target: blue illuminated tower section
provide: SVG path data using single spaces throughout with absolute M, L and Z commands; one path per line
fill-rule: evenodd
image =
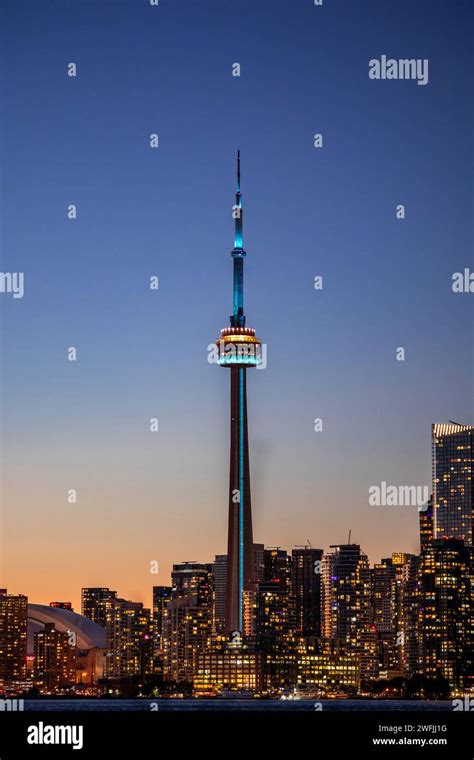
M 252 591 L 255 581 L 250 481 L 247 409 L 247 369 L 261 364 L 261 344 L 255 335 L 255 330 L 247 327 L 244 312 L 244 260 L 246 253 L 243 247 L 243 216 L 240 180 L 240 150 L 237 155 L 237 189 L 234 210 L 235 226 L 234 247 L 231 253 L 233 260 L 233 313 L 230 318 L 230 326 L 221 330 L 221 335 L 217 342 L 219 353 L 218 364 L 230 369 L 231 381 L 230 422 L 230 464 L 226 604 L 225 624 L 227 632 L 244 631 L 244 607 L 245 591 Z
M 231 327 L 245 327 L 245 320 L 243 302 L 243 264 L 246 253 L 243 247 L 243 220 L 242 197 L 240 185 L 240 151 L 237 152 L 237 183 L 236 202 L 233 210 L 235 221 L 234 247 L 231 254 L 233 258 L 233 314 L 230 319 Z

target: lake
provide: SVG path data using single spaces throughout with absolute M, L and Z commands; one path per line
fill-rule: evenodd
M 308 712 L 317 712 L 315 705 L 322 704 L 322 711 L 379 711 L 402 712 L 424 711 L 429 712 L 444 712 L 453 710 L 452 701 L 378 700 L 365 699 L 355 700 L 293 700 L 221 699 L 81 699 L 49 699 L 25 700 L 25 711 L 44 711 L 48 712 L 67 711 L 97 711 L 118 712 L 157 711 L 163 712 L 198 711 L 258 711 L 285 712 L 289 711 Z

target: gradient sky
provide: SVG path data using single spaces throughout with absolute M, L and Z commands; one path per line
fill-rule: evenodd
M 418 551 L 416 508 L 368 506 L 368 487 L 376 483 L 429 485 L 431 476 L 430 425 L 435 421 L 473 422 L 473 295 L 451 293 L 451 273 L 474 267 L 472 213 L 472 3 L 429 0 L 326 0 L 322 8 L 307 0 L 197 1 L 97 0 L 1 0 L 2 89 L 2 271 L 25 272 L 25 298 L 1 294 L 2 337 L 3 529 L 0 584 L 39 603 L 71 599 L 78 610 L 81 586 L 110 586 L 122 596 L 150 603 L 152 584 L 168 584 L 171 563 L 186 560 L 208 561 L 226 550 L 229 372 L 207 363 L 207 349 L 231 314 L 232 217 L 236 147 L 242 151 L 247 324 L 268 344 L 268 368 L 250 372 L 249 396 L 254 540 L 290 549 L 309 540 L 318 548 L 347 541 L 349 529 L 373 562 L 396 551 Z M 429 58 L 429 83 L 369 80 L 368 61 L 383 54 L 397 58 Z M 406 347 L 406 362 L 395 362 L 396 346 Z M 406 220 L 396 220 L 395 206 L 406 204 Z M 324 275 L 324 291 L 314 291 L 313 277 Z M 160 276 L 159 292 L 148 290 L 151 275 Z M 67 347 L 77 347 L 78 362 L 67 362 Z M 323 133 L 324 149 L 312 147 L 315 132 Z M 67 220 L 66 208 L 76 203 L 78 220 Z M 158 132 L 161 147 L 152 151 L 147 140 Z M 77 505 L 66 502 L 69 488 L 78 489 Z M 77 78 L 66 77 L 67 63 L 77 63 Z M 149 433 L 149 418 L 159 418 L 159 433 Z M 323 418 L 324 432 L 313 432 L 315 417 Z M 241 63 L 241 78 L 231 76 L 232 63 Z M 159 575 L 150 575 L 150 561 L 159 561 Z

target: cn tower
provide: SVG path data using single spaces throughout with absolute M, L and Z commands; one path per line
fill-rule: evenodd
M 254 329 L 247 327 L 244 311 L 244 261 L 246 253 L 243 247 L 243 214 L 240 181 L 240 150 L 237 154 L 237 181 L 236 200 L 233 212 L 235 223 L 234 247 L 231 253 L 233 260 L 233 313 L 230 317 L 230 326 L 223 329 L 217 343 L 219 353 L 217 363 L 230 370 L 231 391 L 230 406 L 230 461 L 226 606 L 225 624 L 227 632 L 243 632 L 244 610 L 244 592 L 254 589 L 255 575 L 252 523 L 247 410 L 247 369 L 261 364 L 261 343 L 256 337 Z

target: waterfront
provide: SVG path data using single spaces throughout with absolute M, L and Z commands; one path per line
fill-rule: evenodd
M 372 700 L 368 699 L 348 700 L 282 700 L 232 699 L 69 699 L 37 699 L 33 700 L 25 700 L 25 711 L 58 712 L 66 711 L 113 712 L 198 712 L 227 711 L 308 712 L 352 712 L 356 711 L 405 712 L 444 712 L 453 710 L 452 701 L 392 700 Z

